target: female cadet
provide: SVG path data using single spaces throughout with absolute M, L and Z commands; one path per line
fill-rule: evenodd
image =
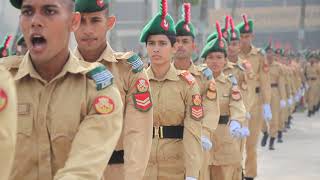
M 195 81 L 194 77 L 187 71 L 180 71 L 175 69 L 171 62 L 176 33 L 173 19 L 167 12 L 167 4 L 166 0 L 162 0 L 161 7 L 161 12 L 156 15 L 143 29 L 140 39 L 141 42 L 146 43 L 147 51 L 151 64 L 147 71 L 150 81 L 151 96 L 154 105 L 153 118 L 154 116 L 153 140 L 151 153 L 144 180 L 182 180 L 186 177 L 186 180 L 197 180 L 200 171 L 202 150 L 200 138 L 201 136 L 201 120 L 203 117 L 203 108 L 199 88 Z
M 216 25 L 217 27 L 218 37 L 207 43 L 202 52 L 201 57 L 204 58 L 207 65 L 212 71 L 216 81 L 217 91 L 217 95 L 219 99 L 220 111 L 220 117 L 218 127 L 211 137 L 215 145 L 212 151 L 212 160 L 209 167 L 210 171 L 210 179 L 228 180 L 232 180 L 234 172 L 241 161 L 241 155 L 239 145 L 237 139 L 245 136 L 245 128 L 241 128 L 240 123 L 245 120 L 245 109 L 239 88 L 238 89 L 236 78 L 232 76 L 229 77 L 223 74 L 223 69 L 228 60 L 226 60 L 227 54 L 227 43 L 222 37 L 222 35 L 219 23 L 217 21 Z

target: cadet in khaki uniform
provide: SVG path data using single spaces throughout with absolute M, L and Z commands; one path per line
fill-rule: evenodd
M 215 82 L 213 78 L 212 72 L 209 68 L 205 67 L 198 67 L 192 63 L 192 54 L 196 46 L 194 41 L 195 35 L 195 29 L 193 25 L 190 21 L 191 16 L 190 11 L 191 3 L 184 3 L 184 12 L 185 18 L 181 20 L 177 23 L 175 27 L 176 31 L 176 42 L 174 47 L 176 52 L 174 58 L 174 65 L 176 69 L 183 70 L 188 70 L 195 78 L 200 88 L 201 95 L 203 99 L 204 113 L 205 115 L 203 119 L 203 135 L 201 138 L 203 146 L 204 152 L 203 157 L 202 168 L 199 179 L 201 180 L 206 179 L 205 176 L 209 177 L 209 173 L 208 169 L 210 156 L 210 152 L 209 151 L 212 145 L 212 143 L 209 138 L 216 128 L 217 127 L 220 115 L 219 108 L 218 100 L 216 97 L 216 90 L 209 87 L 215 87 Z
M 197 180 L 198 178 L 201 165 L 202 149 L 200 140 L 201 136 L 201 121 L 204 115 L 202 101 L 199 88 L 194 77 L 188 71 L 182 70 L 177 70 L 171 63 L 171 58 L 173 54 L 176 33 L 173 19 L 167 12 L 167 0 L 162 0 L 161 5 L 161 11 L 149 21 L 142 31 L 139 42 L 146 43 L 147 51 L 151 64 L 147 71 L 150 80 L 150 84 L 154 106 L 153 118 L 154 132 L 152 145 L 152 149 L 144 180 L 181 180 L 185 178 L 187 180 Z
M 282 143 L 283 141 L 282 136 L 285 129 L 285 121 L 288 117 L 288 111 L 287 104 L 288 94 L 286 86 L 287 86 L 286 75 L 286 68 L 282 61 L 281 53 L 282 49 L 278 48 L 274 50 L 274 60 L 276 63 L 277 61 L 280 66 L 283 77 L 284 92 L 280 91 L 280 95 L 282 98 L 280 102 L 280 112 L 278 124 L 278 132 L 277 141 L 278 143 Z M 285 101 L 281 101 L 282 100 L 284 100 Z
M 240 58 L 247 60 L 247 62 L 253 69 L 253 75 L 251 76 L 251 80 L 254 80 L 253 85 L 256 91 L 256 95 L 250 99 L 253 101 L 252 109 L 249 110 L 251 117 L 249 124 L 250 135 L 247 139 L 246 146 L 246 151 L 245 174 L 246 180 L 250 180 L 254 179 L 257 175 L 257 148 L 258 138 L 261 131 L 263 119 L 267 121 L 271 120 L 272 116 L 270 104 L 271 96 L 271 91 L 269 75 L 269 68 L 265 58 L 260 49 L 257 48 L 252 45 L 252 41 L 254 36 L 253 31 L 253 20 L 248 20 L 246 15 L 243 15 L 244 22 L 240 23 L 237 27 L 239 30 L 241 35 L 240 42 L 241 47 Z
M 309 87 L 306 94 L 306 100 L 308 111 L 308 115 L 309 117 L 315 114 L 316 108 L 316 103 L 317 105 L 316 98 L 314 97 L 318 96 L 317 81 L 319 77 L 317 73 L 316 59 L 316 55 L 315 53 L 311 53 L 308 57 L 308 59 L 309 63 L 307 65 L 305 69 L 305 74 Z
M 9 179 L 16 180 L 43 180 L 98 179 L 102 177 L 105 164 L 110 158 L 120 136 L 122 125 L 122 113 L 123 107 L 119 91 L 112 83 L 112 74 L 101 65 L 84 63 L 80 61 L 69 51 L 68 46 L 70 32 L 75 30 L 80 22 L 80 15 L 73 12 L 74 2 L 70 0 L 44 1 L 40 0 L 22 1 L 11 0 L 12 5 L 22 11 L 20 18 L 20 26 L 26 40 L 29 51 L 24 57 L 10 57 L 0 60 L 14 77 L 17 91 L 18 103 L 18 117 L 17 140 L 14 165 Z M 42 13 L 47 7 L 57 9 L 50 14 Z
M 263 126 L 262 131 L 264 135 L 261 142 L 262 146 L 265 146 L 267 142 L 269 134 L 270 135 L 269 150 L 274 150 L 274 142 L 278 134 L 279 128 L 278 130 L 278 126 L 280 119 L 280 108 L 284 108 L 286 106 L 284 76 L 284 72 L 283 74 L 282 68 L 279 62 L 275 61 L 274 56 L 274 52 L 272 46 L 272 42 L 269 42 L 267 46 L 264 49 L 266 53 L 266 57 L 269 64 L 269 68 L 271 85 L 272 90 L 271 101 L 272 119 L 269 124 L 269 128 L 266 123 L 263 123 Z
M 0 168 L 1 169 L 0 176 L 0 180 L 7 180 L 9 176 L 13 162 L 16 142 L 17 117 L 17 107 L 16 92 L 13 79 L 9 73 L 4 68 L 0 66 L 0 144 L 1 142 L 0 150 L 1 154 L 0 155 L 0 163 L 1 161 Z
M 240 51 L 240 33 L 238 29 L 234 27 L 234 23 L 232 17 L 229 17 L 230 24 L 231 28 L 228 32 L 228 52 L 227 63 L 225 66 L 223 71 L 225 75 L 233 74 L 236 78 L 238 82 L 243 99 L 244 104 L 246 109 L 246 120 L 242 124 L 244 127 L 243 136 L 248 136 L 250 132 L 249 133 L 248 126 L 248 122 L 250 119 L 250 114 L 247 110 L 251 109 L 252 102 L 250 97 L 255 95 L 254 89 L 250 83 L 254 82 L 248 78 L 252 75 L 252 67 L 248 66 L 244 60 L 240 59 L 239 55 Z M 244 165 L 241 163 L 234 173 L 233 180 L 238 180 L 242 178 L 243 173 Z M 244 157 L 244 153 L 246 138 L 243 138 L 239 140 L 240 151 L 241 153 L 241 161 Z
M 152 103 L 149 88 L 149 81 L 140 57 L 132 52 L 122 53 L 113 51 L 110 45 L 106 40 L 106 32 L 114 27 L 115 17 L 109 15 L 109 0 L 96 1 L 92 0 L 76 0 L 76 11 L 80 12 L 82 17 L 79 29 L 74 33 L 79 46 L 75 49 L 75 55 L 81 60 L 92 62 L 100 62 L 108 68 L 114 76 L 115 82 L 120 92 L 125 109 L 123 113 L 124 121 L 124 126 L 121 137 L 115 150 L 109 162 L 104 175 L 105 179 L 110 180 L 116 179 L 119 180 L 140 180 L 143 178 L 148 161 L 151 149 L 152 137 Z
M 218 21 L 216 27 L 218 35 L 215 39 L 206 44 L 200 56 L 205 59 L 207 66 L 211 69 L 216 80 L 217 92 L 217 98 L 219 98 L 220 116 L 218 127 L 211 137 L 215 145 L 211 152 L 211 162 L 209 167 L 210 171 L 210 179 L 228 180 L 232 180 L 235 172 L 242 160 L 239 144 L 236 138 L 241 138 L 243 136 L 241 124 L 245 119 L 245 108 L 243 102 L 241 93 L 234 76 L 227 77 L 223 72 L 223 68 L 226 62 L 227 52 L 227 42 L 223 39 L 221 30 Z

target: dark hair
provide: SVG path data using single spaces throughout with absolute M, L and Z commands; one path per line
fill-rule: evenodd
M 147 45 L 148 40 L 149 36 L 154 35 L 163 35 L 167 36 L 170 42 L 172 47 L 173 47 L 176 41 L 176 35 L 168 34 L 158 33 L 154 33 L 156 34 L 149 34 L 146 39 L 147 39 L 146 43 L 145 41 L 146 45 Z

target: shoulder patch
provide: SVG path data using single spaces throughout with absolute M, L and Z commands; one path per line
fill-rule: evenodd
M 141 59 L 137 54 L 133 54 L 130 58 L 127 59 L 128 63 L 132 66 L 132 70 L 134 73 L 141 72 L 143 69 L 143 63 Z
M 105 68 L 104 66 L 100 65 L 98 66 L 87 73 L 88 77 L 94 80 L 96 84 L 96 89 L 99 91 L 106 88 L 111 85 L 113 84 L 113 76 L 110 71 Z
M 193 85 L 196 81 L 194 77 L 189 71 L 183 70 L 180 74 L 183 78 L 189 85 Z
M 237 80 L 233 74 L 229 74 L 228 77 L 232 84 L 232 86 L 237 86 L 238 84 Z
M 207 67 L 203 69 L 202 70 L 203 75 L 208 79 L 206 80 L 211 80 L 213 77 L 213 72 L 211 71 L 212 70 Z

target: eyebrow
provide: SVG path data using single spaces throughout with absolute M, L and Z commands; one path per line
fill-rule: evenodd
M 43 5 L 42 8 L 58 8 L 60 7 L 54 4 L 45 4 L 47 5 Z M 29 4 L 24 4 L 26 5 L 22 5 L 21 9 L 28 9 L 33 8 L 33 6 Z

